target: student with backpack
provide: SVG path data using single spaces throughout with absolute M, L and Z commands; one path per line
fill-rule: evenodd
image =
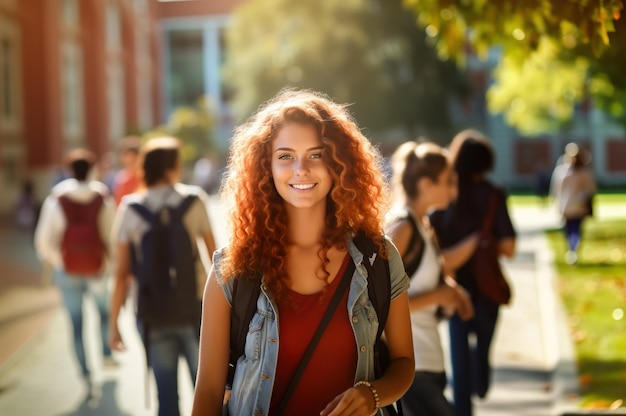
M 466 291 L 445 274 L 443 260 L 433 233 L 429 224 L 427 214 L 434 209 L 445 209 L 455 194 L 455 177 L 448 162 L 445 150 L 433 143 L 408 141 L 398 147 L 392 157 L 392 185 L 397 205 L 391 213 L 386 231 L 400 252 L 411 282 L 408 292 L 411 317 L 415 364 L 415 375 L 412 385 L 401 400 L 403 416 L 455 416 L 454 409 L 443 394 L 447 382 L 444 364 L 444 354 L 439 335 L 439 324 L 443 316 L 456 312 L 464 319 L 473 317 L 473 309 Z M 473 235 L 456 247 L 454 255 L 470 257 L 477 242 L 477 235 Z
M 124 197 L 116 215 L 112 237 L 116 244 L 115 284 L 111 303 L 110 346 L 117 351 L 123 351 L 125 347 L 118 328 L 118 318 L 134 276 L 136 291 L 136 311 L 139 330 L 145 349 L 148 368 L 152 368 L 156 382 L 160 416 L 174 416 L 179 414 L 178 395 L 178 356 L 184 356 L 194 383 L 197 371 L 201 297 L 207 274 L 198 244 L 203 244 L 209 257 L 216 248 L 207 210 L 208 196 L 200 187 L 178 183 L 181 177 L 180 141 L 169 136 L 150 139 L 142 148 L 140 153 L 144 190 Z
M 344 107 L 316 92 L 304 90 L 284 90 L 263 106 L 248 122 L 237 128 L 231 145 L 230 158 L 223 190 L 232 234 L 227 247 L 216 252 L 204 294 L 199 371 L 194 398 L 192 415 L 220 415 L 227 398 L 226 410 L 229 415 L 379 415 L 386 406 L 398 400 L 410 385 L 413 374 L 413 357 L 407 296 L 408 280 L 397 250 L 382 232 L 387 197 L 379 154 L 362 134 Z M 252 316 L 243 326 L 245 333 L 243 353 L 233 361 L 234 373 L 229 394 L 225 395 L 229 360 L 237 335 L 240 290 L 247 288 L 251 280 L 260 285 L 259 295 L 252 300 Z M 389 359 L 386 371 L 376 372 L 377 358 L 384 351 L 377 338 L 383 327 Z M 358 240 L 371 243 L 375 250 L 369 251 L 357 247 Z M 376 309 L 374 295 L 387 302 L 385 310 Z M 384 265 L 385 273 L 373 273 L 375 265 Z M 386 293 L 370 289 L 386 286 Z
M 73 346 L 86 384 L 88 396 L 93 394 L 93 386 L 92 373 L 87 362 L 83 337 L 83 300 L 87 295 L 92 297 L 98 309 L 100 320 L 101 348 L 105 367 L 117 366 L 107 342 L 109 317 L 108 265 L 109 255 L 107 246 L 108 236 L 115 210 L 113 199 L 109 195 L 105 184 L 88 179 L 95 160 L 94 153 L 84 149 L 74 149 L 67 154 L 67 165 L 73 176 L 56 184 L 44 201 L 35 232 L 35 246 L 39 258 L 53 269 L 54 279 L 62 293 L 64 302 L 72 323 L 73 333 Z

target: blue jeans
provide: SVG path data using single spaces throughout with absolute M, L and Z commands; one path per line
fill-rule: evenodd
M 109 293 L 107 284 L 107 280 L 104 275 L 99 277 L 90 277 L 67 275 L 63 269 L 55 269 L 54 274 L 55 281 L 62 293 L 64 303 L 70 317 L 73 329 L 73 341 L 75 353 L 78 361 L 80 365 L 83 377 L 87 378 L 91 375 L 86 359 L 83 335 L 83 300 L 86 295 L 90 295 L 95 302 L 99 313 L 100 323 L 100 335 L 101 349 L 103 356 L 111 356 L 111 351 L 108 345 L 109 303 Z
M 452 371 L 452 382 L 454 405 L 457 416 L 472 416 L 472 404 L 471 397 L 473 393 L 484 399 L 490 386 L 491 369 L 489 362 L 489 353 L 498 315 L 499 305 L 485 299 L 478 294 L 473 301 L 475 313 L 474 318 L 468 321 L 462 321 L 456 314 L 451 318 L 449 324 L 451 361 Z M 475 342 L 469 343 L 470 334 L 475 336 Z
M 196 325 L 169 327 L 161 326 L 148 328 L 148 355 L 149 363 L 153 370 L 156 382 L 159 407 L 158 416 L 179 416 L 178 375 L 178 366 L 179 356 L 183 355 L 187 363 L 193 384 L 195 384 L 198 367 L 199 347 L 199 329 Z M 142 323 L 138 322 L 139 330 L 145 345 L 146 339 Z
M 583 218 L 573 218 L 565 220 L 565 234 L 569 251 L 577 252 L 581 237 L 581 230 Z
M 409 389 L 401 399 L 402 409 L 404 416 L 455 416 L 455 411 L 444 395 L 444 391 L 447 380 L 444 372 L 439 373 L 422 371 L 416 371 L 413 382 Z

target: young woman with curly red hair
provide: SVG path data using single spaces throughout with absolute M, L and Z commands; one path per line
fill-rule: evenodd
M 313 91 L 286 90 L 267 103 L 245 124 L 237 128 L 233 139 L 227 173 L 222 191 L 230 218 L 231 236 L 229 246 L 214 253 L 214 264 L 205 289 L 199 368 L 193 406 L 193 415 L 218 415 L 222 410 L 229 357 L 230 321 L 233 283 L 239 276 L 262 275 L 262 288 L 247 336 L 244 355 L 238 361 L 228 407 L 229 415 L 277 414 L 294 371 L 341 280 L 349 278 L 349 287 L 344 294 L 282 414 L 315 415 L 369 415 L 379 413 L 379 408 L 397 401 L 410 385 L 413 377 L 413 354 L 407 294 L 408 280 L 399 254 L 389 239 L 381 240 L 384 215 L 387 209 L 387 191 L 382 174 L 380 155 L 363 135 L 344 107 Z M 373 353 L 378 323 L 376 312 L 368 297 L 366 260 L 352 239 L 359 232 L 380 243 L 379 254 L 388 259 L 391 285 L 391 304 L 384 332 L 391 359 L 389 367 L 382 377 L 375 379 Z

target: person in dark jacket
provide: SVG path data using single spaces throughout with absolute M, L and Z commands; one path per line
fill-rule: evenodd
M 470 293 L 475 313 L 474 318 L 465 322 L 457 315 L 452 317 L 449 322 L 453 396 L 455 408 L 458 416 L 472 416 L 472 394 L 484 399 L 488 391 L 490 383 L 490 373 L 489 352 L 498 316 L 499 305 L 486 297 L 477 287 L 475 274 L 472 268 L 472 256 L 455 256 L 452 248 L 471 234 L 481 229 L 491 196 L 497 197 L 497 204 L 491 231 L 498 241 L 498 251 L 501 256 L 512 257 L 515 252 L 515 232 L 507 209 L 505 193 L 489 181 L 486 176 L 494 164 L 494 155 L 490 141 L 480 132 L 473 130 L 464 130 L 455 136 L 450 145 L 450 157 L 458 178 L 458 195 L 456 200 L 446 211 L 437 211 L 430 216 L 431 223 L 440 242 L 447 270 L 455 275 L 458 283 Z M 470 344 L 469 340 L 472 335 L 477 341 Z

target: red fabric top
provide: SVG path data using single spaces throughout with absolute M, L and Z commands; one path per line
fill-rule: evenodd
M 286 408 L 284 415 L 317 415 L 339 394 L 353 386 L 357 362 L 357 349 L 353 330 L 350 323 L 347 309 L 348 291 L 346 290 L 315 350 Z M 340 269 L 325 294 L 319 293 L 308 295 L 303 295 L 287 289 L 278 302 L 279 322 L 279 351 L 277 368 L 269 415 L 273 414 L 277 411 L 283 396 L 286 392 L 289 383 L 323 316 L 345 272 L 351 257 L 347 254 Z
M 136 192 L 138 188 L 141 183 L 141 177 L 137 174 L 131 174 L 126 171 L 122 170 L 115 176 L 114 181 L 112 186 L 113 190 L 113 194 L 116 204 L 119 205 L 123 196 Z

